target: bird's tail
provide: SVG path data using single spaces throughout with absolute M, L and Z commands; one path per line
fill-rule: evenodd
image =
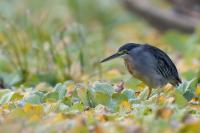
M 178 77 L 175 78 L 171 80 L 170 79 L 170 84 L 174 85 L 172 86 L 177 86 L 182 83 L 181 79 Z

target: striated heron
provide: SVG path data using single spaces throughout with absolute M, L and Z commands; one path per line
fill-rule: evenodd
M 118 51 L 114 54 L 108 57 L 101 61 L 101 63 L 118 57 L 122 57 L 124 60 L 126 66 L 131 75 L 132 75 L 136 78 L 144 82 L 148 87 L 149 91 L 147 96 L 147 100 L 149 98 L 151 94 L 152 88 L 159 88 L 164 86 L 169 83 L 174 86 L 178 86 L 181 82 L 181 80 L 179 77 L 179 75 L 175 65 L 174 64 L 167 54 L 158 48 L 147 44 L 141 45 L 143 44 L 127 43 L 120 47 Z

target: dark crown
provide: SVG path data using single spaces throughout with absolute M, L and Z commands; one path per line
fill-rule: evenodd
M 120 47 L 118 51 L 122 51 L 126 50 L 129 51 L 133 49 L 134 48 L 141 46 L 140 44 L 131 43 L 128 43 L 124 44 L 124 45 Z

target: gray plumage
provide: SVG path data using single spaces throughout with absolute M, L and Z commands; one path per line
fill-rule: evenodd
M 139 45 L 136 47 L 132 49 L 126 54 L 122 56 L 124 58 L 126 66 L 129 71 L 132 75 L 145 83 L 150 87 L 155 88 L 161 87 L 169 83 L 175 86 L 182 82 L 181 81 L 178 74 L 177 70 L 174 64 L 168 56 L 168 55 L 164 53 L 164 52 L 157 48 L 146 44 L 147 45 Z
M 151 93 L 151 88 L 159 88 L 164 86 L 168 83 L 172 84 L 174 86 L 178 86 L 181 82 L 181 78 L 180 80 L 179 75 L 175 65 L 174 64 L 167 54 L 158 48 L 155 47 L 147 44 L 144 45 L 132 43 L 127 43 L 120 47 L 117 53 L 113 54 L 100 62 L 104 62 L 112 59 L 118 57 L 122 57 L 129 72 L 136 78 L 142 81 L 149 86 L 149 93 L 147 98 L 150 98 L 149 97 Z

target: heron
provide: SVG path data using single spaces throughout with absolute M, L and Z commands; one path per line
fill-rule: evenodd
M 147 44 L 126 43 L 119 48 L 117 52 L 106 58 L 101 61 L 101 63 L 120 57 L 122 57 L 124 60 L 125 65 L 131 75 L 137 79 L 138 79 L 147 85 L 149 90 L 147 95 L 147 99 L 149 99 L 151 95 L 152 91 L 152 88 L 161 88 L 165 86 L 165 85 L 169 83 L 174 86 L 177 86 L 182 82 L 179 76 L 179 74 L 175 65 L 168 55 L 165 52 L 158 48 L 154 46 Z

